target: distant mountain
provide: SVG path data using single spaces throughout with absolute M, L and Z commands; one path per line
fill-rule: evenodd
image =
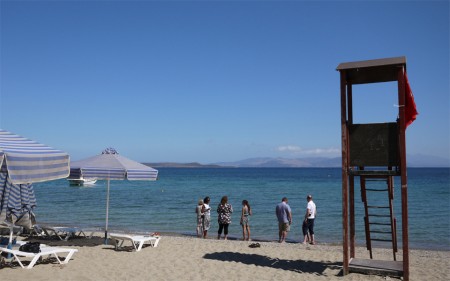
M 177 168 L 221 168 L 223 167 L 218 165 L 212 164 L 208 164 L 204 165 L 196 162 L 186 163 L 163 162 L 162 162 L 158 163 L 142 163 L 145 165 L 149 166 L 153 168 L 162 168 L 166 167 Z
M 450 167 L 450 159 L 442 157 L 433 156 L 417 154 L 418 155 L 407 155 L 407 159 L 408 167 Z
M 289 158 L 276 158 L 265 157 L 261 158 L 253 158 L 232 162 L 224 162 L 214 163 L 215 165 L 233 167 L 341 167 L 342 164 L 341 157 L 327 158 L 322 157 L 300 158 L 291 159 Z M 450 167 L 450 160 L 442 157 L 419 155 L 407 155 L 407 167 Z
M 267 157 L 263 158 L 252 158 L 238 161 L 234 162 L 221 162 L 214 164 L 222 166 L 241 167 L 340 167 L 342 163 L 341 161 L 341 157 L 331 158 L 318 157 L 314 158 L 298 158 L 294 159 L 286 158 L 274 158 Z
M 324 167 L 341 167 L 342 164 L 341 157 L 328 158 L 324 157 L 294 158 L 281 158 L 261 157 L 259 158 L 252 158 L 231 162 L 222 162 L 207 164 L 201 164 L 196 162 L 186 163 L 163 162 L 157 163 L 142 163 L 148 166 L 155 168 L 163 168 L 167 167 L 180 168 L 216 168 L 233 167 L 237 168 L 250 167 L 268 167 L 266 168 L 287 167 L 297 168 L 306 167 L 313 167 L 317 168 Z M 422 155 L 408 155 L 407 157 L 408 167 L 450 167 L 450 159 L 448 159 L 441 157 Z

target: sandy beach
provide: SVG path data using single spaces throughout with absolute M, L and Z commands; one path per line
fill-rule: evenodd
M 157 248 L 145 247 L 139 252 L 123 250 L 117 252 L 112 245 L 99 245 L 100 237 L 91 240 L 84 238 L 71 241 L 55 241 L 56 245 L 65 245 L 79 250 L 68 264 L 62 266 L 51 260 L 38 263 L 32 270 L 22 269 L 16 264 L 12 267 L 8 265 L 0 269 L 1 280 L 163 280 L 317 280 L 400 280 L 400 278 L 368 275 L 353 273 L 342 277 L 342 247 L 338 245 L 305 245 L 294 243 L 258 242 L 261 246 L 257 248 L 248 247 L 253 241 L 221 240 L 174 236 L 163 236 Z M 410 280 L 450 280 L 449 251 L 410 250 Z M 389 249 L 378 249 L 374 252 L 375 258 L 389 260 L 393 257 Z M 357 257 L 367 258 L 368 252 L 362 247 L 357 249 Z M 401 251 L 397 256 L 401 260 Z

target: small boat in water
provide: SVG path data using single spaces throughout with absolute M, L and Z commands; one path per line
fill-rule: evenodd
M 97 179 L 98 178 L 85 178 L 81 177 L 83 178 L 67 178 L 68 182 L 69 180 L 70 185 L 79 185 L 77 186 L 86 185 L 92 185 L 96 183 Z

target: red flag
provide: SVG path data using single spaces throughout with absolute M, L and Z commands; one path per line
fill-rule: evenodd
M 413 94 L 410 86 L 409 83 L 406 72 L 404 73 L 405 87 L 405 129 L 415 120 L 418 114 L 415 103 Z

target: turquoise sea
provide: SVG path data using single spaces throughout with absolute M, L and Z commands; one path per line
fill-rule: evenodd
M 293 225 L 287 239 L 297 243 L 301 238 L 301 222 L 306 206 L 306 194 L 312 194 L 318 210 L 315 228 L 318 243 L 342 243 L 342 197 L 341 168 L 159 168 L 159 180 L 152 182 L 111 181 L 109 227 L 109 231 L 151 232 L 174 233 L 186 235 L 194 235 L 196 226 L 195 206 L 200 198 L 210 195 L 212 210 L 212 225 L 209 232 L 211 237 L 215 237 L 218 229 L 216 207 L 223 195 L 227 195 L 234 209 L 229 237 L 241 238 L 241 228 L 239 224 L 241 201 L 246 198 L 252 207 L 251 228 L 253 239 L 276 240 L 278 235 L 275 206 L 283 196 L 288 197 L 293 213 Z M 408 173 L 409 241 L 411 248 L 420 248 L 450 250 L 450 168 L 409 168 Z M 69 225 L 90 228 L 103 228 L 105 223 L 106 189 L 106 181 L 98 181 L 95 185 L 88 187 L 71 187 L 65 179 L 50 182 L 34 184 L 37 201 L 35 212 L 38 222 L 56 225 Z M 356 185 L 356 238 L 359 245 L 365 245 L 363 218 L 363 206 L 359 192 L 359 185 Z M 396 178 L 394 204 L 398 227 L 396 232 L 401 240 L 401 199 L 399 179 Z

